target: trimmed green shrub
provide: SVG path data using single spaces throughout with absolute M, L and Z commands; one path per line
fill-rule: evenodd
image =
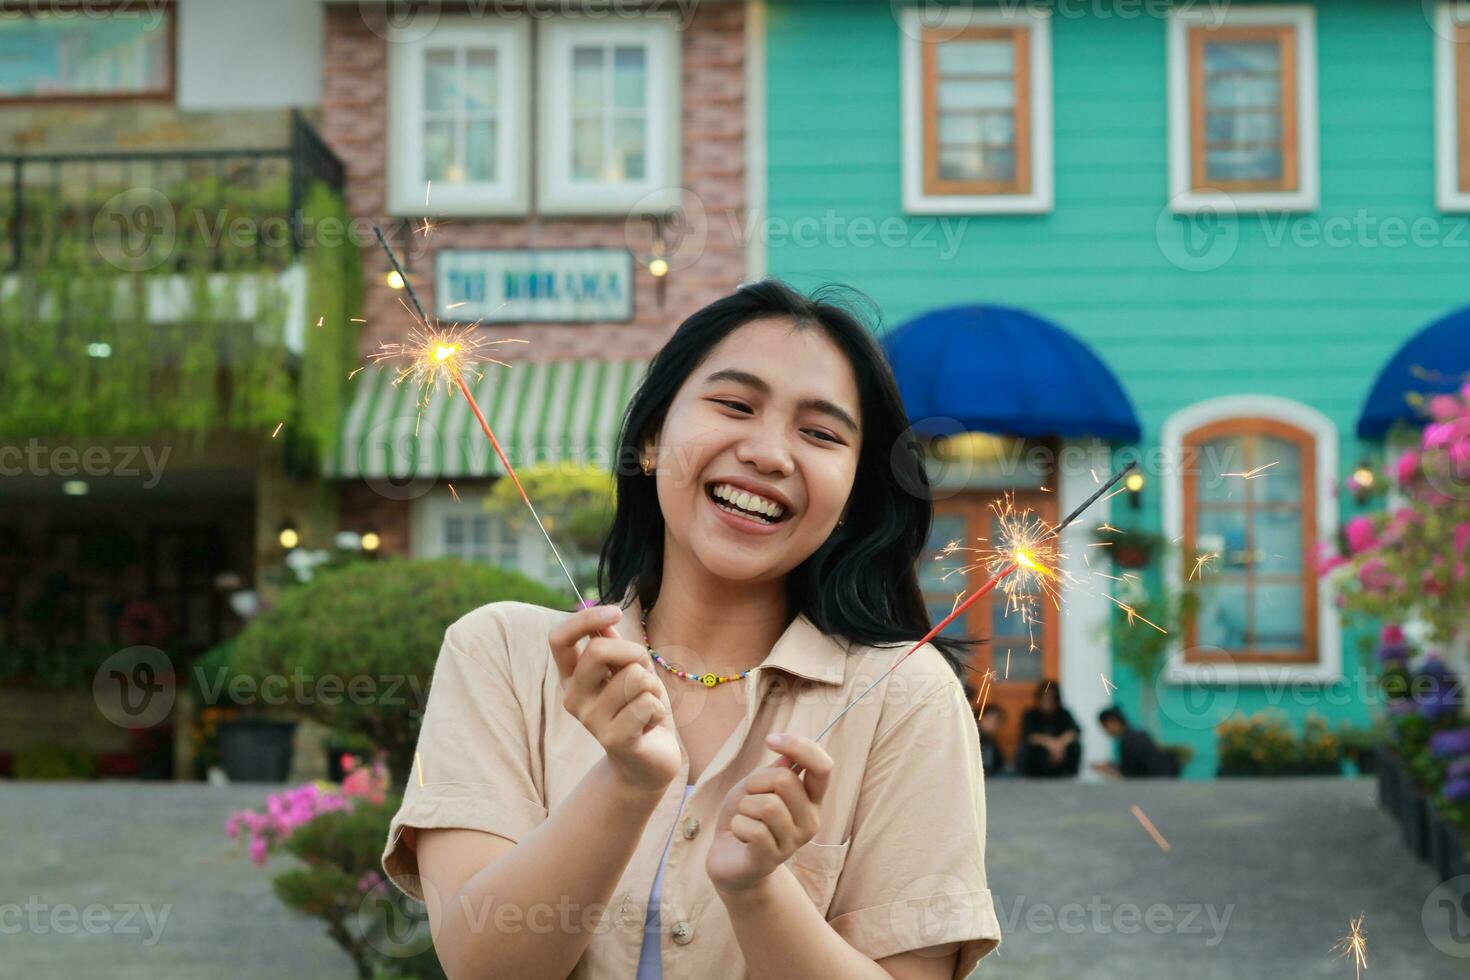
M 394 785 L 401 788 L 408 777 L 429 682 L 446 627 L 468 612 L 489 602 L 515 600 L 555 608 L 572 608 L 572 600 L 514 571 L 451 559 L 390 559 L 355 563 L 323 573 L 283 594 L 278 604 L 251 621 L 236 640 L 234 668 L 256 679 L 264 696 L 283 691 L 298 711 L 340 732 L 363 736 L 386 753 Z

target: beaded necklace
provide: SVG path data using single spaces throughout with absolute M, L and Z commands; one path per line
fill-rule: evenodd
M 751 672 L 749 668 L 733 676 L 718 675 L 711 672 L 696 675 L 681 669 L 663 659 L 653 648 L 648 640 L 647 625 L 647 616 L 651 608 L 644 610 L 641 617 L 642 628 L 645 636 L 645 645 L 649 654 L 656 663 L 665 669 L 679 677 L 684 678 L 711 688 L 721 683 L 743 679 Z

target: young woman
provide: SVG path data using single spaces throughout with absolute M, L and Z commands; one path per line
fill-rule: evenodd
M 927 487 L 893 377 L 867 329 L 843 307 L 768 280 L 746 286 L 689 317 L 654 359 L 623 420 L 614 523 L 600 561 L 601 594 L 621 602 L 570 613 L 514 602 L 491 603 L 450 626 L 436 667 L 418 746 L 418 763 L 391 829 L 382 864 L 393 881 L 426 904 L 437 953 L 450 977 L 579 978 L 961 978 L 999 941 L 984 867 L 985 813 L 979 739 L 955 669 L 963 651 L 951 640 L 923 646 L 817 743 L 813 736 L 931 626 L 915 574 L 932 519 Z

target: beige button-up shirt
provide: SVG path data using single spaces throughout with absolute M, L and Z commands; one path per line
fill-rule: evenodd
M 1000 939 L 984 865 L 986 817 L 977 727 L 960 683 L 935 647 L 926 643 L 836 724 L 822 742 L 835 765 L 820 811 L 821 830 L 789 860 L 790 869 L 832 928 L 857 950 L 876 960 L 902 952 L 957 941 L 963 942 L 954 978 L 963 978 Z M 448 628 L 433 676 L 418 744 L 418 762 L 391 826 L 383 860 L 385 873 L 409 894 L 421 899 L 413 841 L 414 828 L 464 828 L 518 841 L 561 805 L 605 750 L 563 705 L 558 672 L 549 651 L 548 632 L 569 613 L 507 600 L 480 607 Z M 610 900 L 608 913 L 571 975 L 574 979 L 631 978 L 636 974 L 651 886 L 667 845 L 659 909 L 664 980 L 744 977 L 743 957 L 727 913 L 704 870 L 718 809 L 735 782 L 777 757 L 763 742 L 770 732 L 793 732 L 811 737 L 900 656 L 909 646 L 869 647 L 826 635 L 799 614 L 763 661 L 742 681 L 723 684 L 721 693 L 744 700 L 744 718 L 706 767 L 685 802 L 689 758 L 666 790 Z M 641 610 L 635 597 L 615 629 L 621 637 L 642 643 Z

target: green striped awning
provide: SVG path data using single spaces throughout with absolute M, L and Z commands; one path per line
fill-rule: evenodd
M 582 462 L 611 470 L 622 414 L 648 363 L 640 360 L 520 362 L 509 368 L 487 364 L 483 378 L 470 387 L 512 465 L 518 470 L 543 462 Z M 481 477 L 504 475 L 504 469 L 461 394 L 436 391 L 427 407 L 420 409 L 417 390 L 406 384 L 394 386 L 392 369 L 369 369 L 353 378 L 353 398 L 346 417 L 334 476 L 407 479 L 418 477 Z

